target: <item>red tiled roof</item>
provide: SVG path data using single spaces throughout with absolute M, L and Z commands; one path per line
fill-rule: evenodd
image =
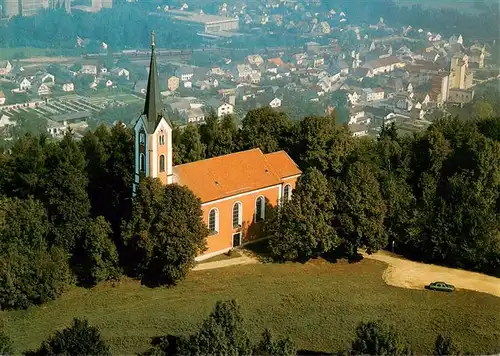
M 203 160 L 173 167 L 174 181 L 189 188 L 200 198 L 203 203 L 279 184 L 284 174 L 300 172 L 291 158 L 285 153 L 278 152 L 270 155 L 270 158 L 258 148 Z
M 269 153 L 264 155 L 266 159 L 271 165 L 275 171 L 281 179 L 300 174 L 302 173 L 297 165 L 288 154 L 284 151 L 277 151 L 279 152 Z

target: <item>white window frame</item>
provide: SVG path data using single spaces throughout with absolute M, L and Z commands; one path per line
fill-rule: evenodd
M 142 132 L 140 132 L 139 137 L 139 143 L 141 144 L 145 144 L 145 134 Z
M 158 163 L 159 167 L 159 171 L 162 173 L 166 171 L 166 158 L 164 154 L 161 154 L 159 158 L 159 162 Z M 162 157 L 163 159 L 163 170 L 162 167 Z
M 145 172 L 146 170 L 146 157 L 144 153 L 140 153 L 139 158 L 139 172 Z
M 242 214 L 243 204 L 239 201 L 238 201 L 233 204 L 233 205 L 231 213 L 231 225 L 232 229 L 242 228 Z M 235 227 L 234 225 L 233 218 L 234 212 L 234 208 L 237 204 L 238 206 L 238 226 Z
M 292 189 L 291 184 L 286 184 L 283 189 L 283 199 L 286 201 L 290 201 L 292 196 Z M 289 192 L 290 193 L 286 194 L 286 189 L 289 188 Z
M 262 194 L 255 199 L 254 206 L 254 222 L 257 223 L 265 220 L 265 198 Z M 262 220 L 258 221 L 257 218 L 257 200 L 261 198 L 262 198 L 261 202 L 262 216 Z
M 217 235 L 219 232 L 219 209 L 217 208 L 211 208 L 208 214 L 208 221 L 209 235 Z M 213 210 L 215 213 L 215 228 L 214 230 L 210 230 L 210 216 L 212 212 Z

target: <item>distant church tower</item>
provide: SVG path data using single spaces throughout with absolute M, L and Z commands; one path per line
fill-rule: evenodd
M 159 83 L 156 63 L 155 48 L 155 35 L 153 30 L 151 47 L 152 49 L 147 90 L 144 109 L 142 114 L 138 119 L 134 127 L 134 153 L 135 157 L 134 172 L 134 194 L 142 176 L 147 176 L 160 179 L 163 184 L 167 184 L 172 183 L 173 174 L 172 169 L 172 128 L 166 118 L 160 95 Z

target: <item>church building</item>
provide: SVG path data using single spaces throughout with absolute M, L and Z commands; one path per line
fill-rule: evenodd
M 201 200 L 204 221 L 208 227 L 207 250 L 196 259 L 202 260 L 228 251 L 247 242 L 262 237 L 262 223 L 266 218 L 266 208 L 277 205 L 284 199 L 290 199 L 297 180 L 302 172 L 285 151 L 265 154 L 258 148 L 175 166 L 172 162 L 172 128 L 166 116 L 160 94 L 155 54 L 154 31 L 152 37 L 152 51 L 144 110 L 134 126 L 135 147 L 134 192 L 141 176 L 147 176 L 160 179 L 163 184 L 175 183 L 186 186 Z

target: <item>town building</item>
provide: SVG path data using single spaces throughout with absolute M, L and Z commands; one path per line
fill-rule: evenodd
M 233 32 L 238 30 L 239 26 L 239 22 L 238 18 L 234 18 L 222 16 L 178 10 L 169 10 L 166 15 L 172 16 L 172 19 L 181 22 L 189 23 L 198 28 L 202 31 L 206 33 L 229 32 Z
M 171 76 L 169 79 L 168 77 L 167 86 L 170 91 L 175 91 L 179 88 L 180 84 L 180 80 L 179 78 L 175 76 Z
M 0 76 L 5 76 L 7 75 L 12 71 L 13 67 L 11 63 L 7 60 L 0 60 Z
M 366 102 L 371 102 L 381 100 L 383 100 L 385 95 L 384 90 L 383 88 L 377 88 L 371 89 L 373 88 L 363 88 L 362 90 L 361 99 Z
M 5 95 L 3 91 L 0 91 L 0 105 L 4 105 L 6 101 L 6 99 Z
M 262 223 L 267 217 L 268 207 L 279 205 L 283 199 L 290 199 L 291 195 L 301 171 L 291 158 L 283 151 L 265 154 L 258 148 L 180 165 L 172 166 L 172 128 L 165 113 L 160 97 L 153 36 L 151 60 L 144 110 L 134 126 L 134 153 L 135 157 L 133 190 L 136 192 L 141 175 L 157 178 L 164 184 L 171 184 L 175 183 L 186 186 L 201 200 L 204 221 L 208 227 L 207 250 L 196 259 L 202 260 L 225 252 L 262 236 Z
M 456 56 L 451 59 L 450 70 L 450 76 L 449 89 L 467 89 L 472 86 L 473 78 L 473 73 L 469 69 L 469 65 L 468 56 L 464 55 L 463 57 L 456 57 Z

